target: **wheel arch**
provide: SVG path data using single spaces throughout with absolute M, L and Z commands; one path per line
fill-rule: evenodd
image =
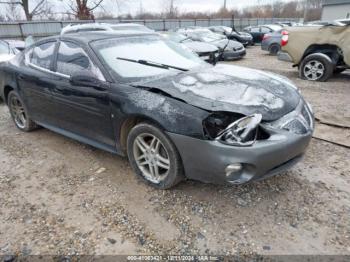
M 127 139 L 128 135 L 133 127 L 140 123 L 145 122 L 150 123 L 154 125 L 162 130 L 166 130 L 159 122 L 152 118 L 148 116 L 139 114 L 132 114 L 124 118 L 120 126 L 119 130 L 119 134 L 118 136 L 119 140 L 118 142 L 120 151 L 124 154 L 126 154 L 127 150 Z
M 343 58 L 339 52 L 339 49 L 341 53 L 342 52 L 341 48 L 336 45 L 332 44 L 312 44 L 306 49 L 303 55 L 302 60 L 306 57 L 311 54 L 317 53 L 321 53 L 327 55 L 332 61 L 335 65 Z
M 4 88 L 3 93 L 4 97 L 4 101 L 7 105 L 8 101 L 8 96 L 11 91 L 16 90 L 10 85 L 5 85 Z

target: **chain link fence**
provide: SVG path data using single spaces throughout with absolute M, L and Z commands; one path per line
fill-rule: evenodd
M 59 34 L 62 28 L 69 24 L 77 24 L 98 22 L 109 23 L 136 23 L 143 24 L 148 27 L 157 31 L 166 31 L 182 27 L 195 26 L 200 26 L 205 27 L 209 26 L 222 25 L 231 27 L 234 23 L 236 30 L 242 30 L 244 27 L 257 25 L 270 24 L 287 21 L 292 22 L 300 22 L 300 18 L 243 18 L 239 19 L 166 19 L 144 20 L 119 20 L 115 19 L 111 20 L 99 20 L 91 21 L 93 20 L 67 21 L 41 21 L 19 22 L 6 22 L 0 23 L 0 38 L 23 39 L 31 35 L 37 38 Z

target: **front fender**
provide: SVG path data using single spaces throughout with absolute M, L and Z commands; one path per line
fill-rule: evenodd
M 115 126 L 116 132 L 119 136 L 121 126 L 126 119 L 135 116 L 142 118 L 151 120 L 161 126 L 165 131 L 198 138 L 203 138 L 203 131 L 202 122 L 209 114 L 209 112 L 163 94 L 129 86 L 128 88 L 121 88 L 116 92 L 112 92 L 111 96 L 112 113 L 115 117 Z

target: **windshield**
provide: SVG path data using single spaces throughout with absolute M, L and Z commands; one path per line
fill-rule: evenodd
M 278 31 L 283 29 L 283 27 L 279 25 L 269 25 L 268 27 L 274 31 Z
M 119 57 L 136 60 L 145 60 L 167 65 L 189 69 L 207 64 L 195 54 L 175 42 L 161 39 L 159 36 L 138 36 L 136 37 L 120 38 L 101 40 L 92 43 L 93 48 L 114 73 L 121 77 L 126 81 L 136 81 L 140 78 L 153 77 L 172 72 L 178 73 L 179 71 L 171 69 L 158 68 L 142 64 L 135 63 L 128 61 L 117 59 Z
M 223 28 L 225 32 L 229 34 L 232 33 L 232 28 L 226 26 L 222 26 L 222 30 Z
M 209 42 L 213 42 L 218 41 L 223 39 L 227 39 L 227 37 L 223 35 L 214 33 L 212 31 L 208 30 L 194 30 L 196 31 L 189 32 L 188 35 L 193 38 L 196 39 L 200 39 L 200 41 Z
M 173 33 L 171 34 L 165 34 L 163 35 L 169 39 L 169 40 L 179 43 L 187 42 L 191 42 L 192 41 L 188 38 L 190 37 L 184 36 L 186 35 Z

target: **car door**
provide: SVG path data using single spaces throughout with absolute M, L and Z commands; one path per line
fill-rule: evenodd
M 57 111 L 57 116 L 59 119 L 60 127 L 65 130 L 87 139 L 106 145 L 114 145 L 114 138 L 112 128 L 108 84 L 105 79 L 100 70 L 93 62 L 86 51 L 77 43 L 68 41 L 60 41 L 57 53 L 55 66 L 56 76 L 54 87 L 52 90 L 53 98 Z M 71 85 L 70 77 L 74 75 L 89 75 L 94 77 L 105 83 L 104 87 L 94 87 L 83 85 Z
M 261 36 L 260 27 L 253 27 L 251 28 L 249 33 L 253 36 L 253 39 L 255 43 L 260 43 L 261 41 Z
M 52 70 L 54 54 L 57 42 L 54 40 L 45 42 L 41 42 L 30 49 L 26 51 L 24 64 L 21 69 L 17 74 L 17 81 L 20 94 L 25 104 L 32 119 L 40 123 L 53 125 L 57 122 L 55 116 L 56 116 L 51 94 L 51 90 L 53 83 L 53 79 L 54 75 Z
M 262 41 L 265 34 L 272 33 L 272 30 L 270 28 L 263 26 L 261 28 L 261 37 L 260 35 L 261 38 L 260 43 Z

